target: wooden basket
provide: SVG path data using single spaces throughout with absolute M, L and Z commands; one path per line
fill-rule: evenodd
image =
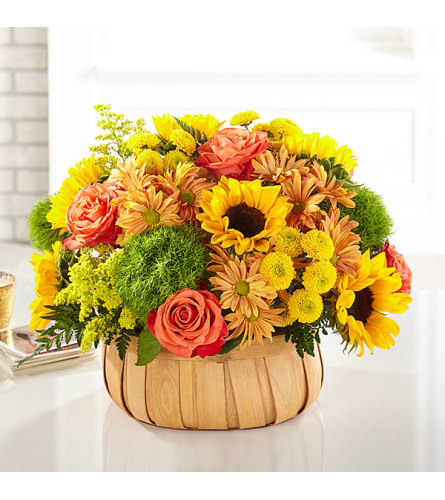
M 124 360 L 120 360 L 115 345 L 103 345 L 103 370 L 105 385 L 110 396 L 117 405 L 135 419 L 157 426 L 180 429 L 244 429 L 276 424 L 294 417 L 303 411 L 317 399 L 323 382 L 323 367 L 321 355 L 317 345 L 315 357 L 307 356 L 302 360 L 296 352 L 293 344 L 286 343 L 283 335 L 274 337 L 273 344 L 266 340 L 264 345 L 254 344 L 242 351 L 237 348 L 225 355 L 212 357 L 187 359 L 178 357 L 163 348 L 151 364 L 141 367 L 135 365 L 137 358 L 137 339 L 133 337 Z

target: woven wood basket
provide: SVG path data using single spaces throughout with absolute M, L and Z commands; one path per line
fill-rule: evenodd
M 275 336 L 273 343 L 256 344 L 240 352 L 238 348 L 222 356 L 187 359 L 178 357 L 163 349 L 152 363 L 144 367 L 136 366 L 137 354 L 137 339 L 133 338 L 123 361 L 119 358 L 116 348 L 113 344 L 103 347 L 103 370 L 105 385 L 110 396 L 117 405 L 135 419 L 157 426 L 180 429 L 244 429 L 276 424 L 287 420 L 302 412 L 317 399 L 323 382 L 323 365 L 320 351 L 317 347 L 314 357 L 306 356 L 302 360 L 291 343 L 286 343 L 283 336 Z

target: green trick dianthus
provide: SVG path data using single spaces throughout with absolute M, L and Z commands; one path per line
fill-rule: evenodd
M 349 215 L 350 219 L 359 222 L 359 226 L 353 230 L 361 237 L 360 248 L 362 253 L 369 249 L 373 252 L 379 251 L 384 245 L 387 238 L 392 232 L 393 222 L 381 197 L 366 186 L 357 186 L 353 188 L 357 193 L 353 200 L 356 205 L 354 208 L 347 208 L 340 204 L 339 205 L 341 216 Z
M 197 289 L 199 280 L 203 278 L 209 258 L 208 250 L 201 240 L 200 236 L 193 228 L 184 226 L 176 226 L 170 227 L 162 226 L 154 230 L 131 238 L 124 244 L 124 250 L 117 261 L 115 269 L 115 278 L 117 289 L 124 303 L 136 316 L 145 321 L 146 317 L 151 310 L 156 310 L 172 294 L 185 288 Z
M 51 202 L 49 196 L 37 202 L 32 209 L 27 219 L 28 233 L 29 240 L 32 246 L 36 249 L 42 251 L 46 250 L 51 251 L 54 243 L 58 241 L 62 241 L 68 234 L 60 235 L 58 230 L 53 230 L 51 224 L 46 217 L 51 207 Z

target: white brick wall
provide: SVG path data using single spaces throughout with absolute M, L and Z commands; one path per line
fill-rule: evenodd
M 5 28 L 0 27 L 0 241 L 27 241 L 26 218 L 34 203 L 48 193 L 48 98 L 47 65 L 47 28 Z

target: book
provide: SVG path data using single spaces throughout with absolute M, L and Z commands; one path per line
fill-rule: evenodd
M 39 334 L 30 330 L 27 326 L 24 326 L 1 332 L 0 333 L 0 367 L 10 375 L 16 375 L 35 372 L 50 368 L 54 369 L 73 365 L 73 364 L 89 359 L 95 355 L 95 350 L 90 350 L 84 354 L 74 338 L 69 344 L 63 342 L 60 350 L 55 348 L 40 353 L 25 363 L 17 367 L 18 362 L 31 354 L 38 345 L 37 341 Z

